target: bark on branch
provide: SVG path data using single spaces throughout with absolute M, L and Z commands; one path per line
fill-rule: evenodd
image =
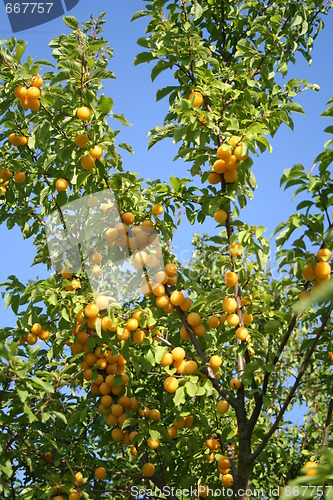
M 324 448 L 327 446 L 328 442 L 331 425 L 333 409 L 333 398 L 331 398 L 331 399 L 328 406 L 327 416 L 325 425 L 323 441 L 322 446 Z
M 330 316 L 332 309 L 332 305 L 330 305 L 327 310 L 322 320 L 322 323 L 313 341 L 310 349 L 302 364 L 297 377 L 294 384 L 290 390 L 288 395 L 283 406 L 278 414 L 274 423 L 271 428 L 266 435 L 257 449 L 251 456 L 251 461 L 255 460 L 265 448 L 269 440 L 276 430 L 286 411 L 296 391 L 307 368 L 313 354 L 320 339 L 322 333 L 326 326 L 328 320 Z

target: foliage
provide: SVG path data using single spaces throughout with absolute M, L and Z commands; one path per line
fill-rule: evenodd
M 331 286 L 311 284 L 303 275 L 305 264 L 318 265 L 317 250 L 332 247 L 332 149 L 329 141 L 309 172 L 300 164 L 285 170 L 280 183 L 302 197 L 293 215 L 277 227 L 278 278 L 270 265 L 270 245 L 262 226 L 246 225 L 240 218 L 241 211 L 252 197 L 257 184 L 251 169 L 252 157 L 270 148 L 267 136 L 273 136 L 284 122 L 293 129 L 292 112 L 304 112 L 295 99 L 302 90 L 319 88 L 301 79 L 282 81 L 299 52 L 310 62 L 311 50 L 329 7 L 320 2 L 248 1 L 234 3 L 151 0 L 132 18 L 148 17 L 147 33 L 137 43 L 146 50 L 136 55 L 135 64 L 152 62 L 152 81 L 164 71 L 173 71 L 174 85 L 158 90 L 157 99 L 169 96 L 170 107 L 163 123 L 150 131 L 149 148 L 164 138 L 172 138 L 178 149 L 176 157 L 191 163 L 191 178 L 170 177 L 170 184 L 155 180 L 146 182 L 124 168 L 120 150 L 133 151 L 129 145 L 118 142 L 119 126 L 129 125 L 124 116 L 113 113 L 113 100 L 103 94 L 103 80 L 115 77 L 108 67 L 113 53 L 103 35 L 104 14 L 82 25 L 72 15 L 63 19 L 70 31 L 51 40 L 53 62 L 24 57 L 26 46 L 22 40 L 0 41 L 1 105 L 0 221 L 10 229 L 17 224 L 25 238 L 31 238 L 36 249 L 35 261 L 53 269 L 46 241 L 45 218 L 55 211 L 63 218 L 63 204 L 110 188 L 115 194 L 120 214 L 133 214 L 134 220 L 125 224 L 129 238 L 151 221 L 161 241 L 164 262 L 177 264 L 179 273 L 168 271 L 162 295 L 171 308 L 160 308 L 155 292 L 143 294 L 129 304 L 103 309 L 90 318 L 86 308 L 96 300 L 85 272 L 72 276 L 55 272 L 47 279 L 22 283 L 12 275 L 2 285 L 5 302 L 17 316 L 16 326 L 0 329 L 0 479 L 2 498 L 49 499 L 78 491 L 82 499 L 131 498 L 131 487 L 146 488 L 169 486 L 184 489 L 207 485 L 214 491 L 222 487 L 216 459 L 226 456 L 230 459 L 230 474 L 222 474 L 222 485 L 232 477 L 235 498 L 247 498 L 239 489 L 249 487 L 267 491 L 290 482 L 294 485 L 332 480 L 331 459 L 330 417 L 332 377 Z M 191 223 L 226 214 L 215 235 L 193 236 L 193 255 L 188 265 L 176 261 L 172 251 L 172 237 L 179 223 L 179 208 Z M 30 79 L 40 74 L 44 80 L 36 111 L 24 109 L 14 93 L 19 85 L 31 88 Z M 187 361 L 196 362 L 194 373 L 187 373 L 182 364 L 162 366 L 162 357 L 176 346 L 185 348 Z M 224 303 L 226 297 L 236 299 L 236 321 L 248 327 L 249 337 L 243 342 L 236 335 Z M 217 173 L 216 160 L 234 156 L 236 178 L 231 182 L 226 171 Z M 304 425 L 296 427 L 289 420 L 288 411 L 298 404 L 307 405 Z M 192 313 L 199 313 L 201 332 L 191 323 L 189 313 L 176 290 L 185 292 Z M 88 170 L 81 162 L 95 144 L 104 150 Z M 305 462 L 321 458 L 317 476 L 301 476 Z M 126 411 L 123 422 L 109 420 L 119 400 Z M 165 379 L 175 375 L 180 386 L 172 393 L 165 390 Z M 99 392 L 108 375 L 113 406 Z M 103 483 L 94 476 L 95 468 L 104 466 L 108 475 Z M 147 462 L 156 465 L 150 480 L 141 473 Z M 227 400 L 230 406 L 225 415 L 217 412 L 217 402 Z M 88 106 L 92 117 L 79 120 L 77 109 Z M 75 142 L 78 134 L 87 135 L 89 145 L 81 148 Z M 317 286 L 310 299 L 299 301 L 299 294 Z M 227 271 L 237 274 L 238 281 L 226 286 Z M 8 138 L 11 132 L 24 139 L 17 147 Z M 160 419 L 149 418 L 146 408 L 160 410 Z M 155 451 L 147 446 L 148 437 L 161 443 Z M 129 332 L 128 320 L 137 319 L 135 333 Z M 214 355 L 221 356 L 222 367 L 214 367 Z M 170 427 L 179 426 L 177 437 L 170 436 Z M 59 179 L 65 180 L 65 191 L 57 188 Z M 25 182 L 17 182 L 19 171 L 25 173 Z M 35 344 L 31 335 L 42 325 Z M 196 106 L 193 91 L 203 98 Z M 115 439 L 114 429 L 119 429 L 121 439 Z M 173 492 L 165 495 L 175 500 L 179 496 Z M 332 105 L 322 115 L 332 115 Z M 75 474 L 82 472 L 83 483 Z

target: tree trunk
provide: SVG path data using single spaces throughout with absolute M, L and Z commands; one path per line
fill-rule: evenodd
M 236 488 L 235 495 L 238 500 L 245 500 L 251 497 L 245 493 L 249 485 L 250 474 L 251 468 L 250 460 L 251 450 L 251 444 L 249 436 L 245 435 L 243 439 L 240 437 L 239 445 L 238 466 L 237 471 Z

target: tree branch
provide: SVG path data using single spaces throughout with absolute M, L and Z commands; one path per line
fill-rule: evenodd
M 256 405 L 254 409 L 249 422 L 249 426 L 252 431 L 257 421 L 261 411 L 263 402 L 263 396 L 266 395 L 268 386 L 269 378 L 272 372 L 266 372 L 264 378 L 262 392 L 257 400 Z M 277 352 L 272 362 L 273 365 L 276 366 L 284 349 L 288 342 L 291 335 L 303 312 L 302 312 L 297 316 L 294 314 L 290 322 L 287 330 L 281 342 Z
M 333 398 L 331 398 L 328 407 L 327 416 L 325 425 L 324 434 L 322 445 L 322 448 L 326 448 L 328 442 L 330 430 L 332 418 L 333 408 Z
M 271 428 L 268 432 L 255 452 L 251 456 L 251 461 L 255 460 L 265 448 L 270 438 L 274 433 L 278 427 L 298 387 L 318 343 L 321 335 L 326 325 L 331 313 L 332 309 L 332 305 L 330 305 L 327 310 L 325 315 L 322 320 L 322 323 L 314 339 L 310 349 L 299 371 L 298 375 L 294 384 L 289 392 L 284 404 Z
M 201 371 L 204 372 L 211 381 L 214 387 L 224 399 L 225 399 L 230 403 L 233 408 L 236 408 L 238 404 L 236 399 L 230 395 L 230 394 L 227 390 L 223 388 L 216 378 L 214 373 L 209 364 L 208 366 L 202 367 Z M 208 360 L 199 342 L 187 321 L 187 318 L 184 312 L 177 306 L 175 306 L 179 316 L 182 321 L 185 328 L 195 348 L 197 353 L 205 364 L 208 364 Z M 171 296 L 171 292 L 168 286 L 165 284 L 165 290 L 169 298 Z

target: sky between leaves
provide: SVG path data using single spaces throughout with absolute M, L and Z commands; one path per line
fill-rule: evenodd
M 134 156 L 122 151 L 125 169 L 138 172 L 140 177 L 168 181 L 170 176 L 185 177 L 189 175 L 188 166 L 181 160 L 172 162 L 177 150 L 171 140 L 159 143 L 147 152 L 147 134 L 150 129 L 162 123 L 168 108 L 168 99 L 157 102 L 155 98 L 157 89 L 169 84 L 172 76 L 163 74 L 151 84 L 150 75 L 151 65 L 133 66 L 135 54 L 141 50 L 136 44 L 137 38 L 143 35 L 147 20 L 143 19 L 130 23 L 131 16 L 138 10 L 144 8 L 144 0 L 131 0 L 107 2 L 103 0 L 80 0 L 79 4 L 70 13 L 82 22 L 87 21 L 92 13 L 94 18 L 107 9 L 104 37 L 114 49 L 114 56 L 110 68 L 116 75 L 117 79 L 107 81 L 104 88 L 104 94 L 114 99 L 114 112 L 124 115 L 133 126 L 125 130 L 119 137 L 119 142 L 128 142 L 135 150 Z M 248 224 L 267 226 L 266 237 L 270 236 L 279 222 L 295 211 L 295 205 L 291 200 L 292 191 L 280 191 L 279 184 L 283 169 L 302 162 L 308 170 L 327 139 L 323 131 L 328 124 L 327 119 L 319 117 L 332 93 L 333 70 L 331 62 L 331 48 L 333 44 L 333 14 L 324 19 L 326 26 L 315 42 L 312 54 L 313 60 L 311 67 L 300 55 L 286 78 L 298 77 L 320 85 L 320 92 L 306 91 L 298 99 L 306 114 L 293 116 L 295 127 L 294 133 L 284 124 L 272 141 L 273 152 L 254 159 L 253 171 L 257 179 L 258 187 L 253 199 L 239 216 Z M 4 225 L 0 227 L 0 282 L 4 282 L 9 274 L 14 274 L 22 281 L 49 276 L 41 266 L 29 267 L 34 257 L 34 249 L 29 240 L 24 241 L 19 230 L 15 228 L 9 232 Z M 27 54 L 38 59 L 45 58 L 51 59 L 51 50 L 47 45 L 53 37 L 70 31 L 59 18 L 37 28 L 33 28 L 16 34 L 16 38 L 21 38 L 28 42 Z M 174 238 L 174 252 L 179 260 L 187 260 L 191 253 L 192 232 L 218 234 L 214 220 L 206 219 L 203 225 L 190 226 L 184 219 Z M 3 3 L 0 4 L 0 39 L 10 38 L 12 34 Z M 11 311 L 5 310 L 4 301 L 0 298 L 0 327 L 14 325 L 15 319 Z

